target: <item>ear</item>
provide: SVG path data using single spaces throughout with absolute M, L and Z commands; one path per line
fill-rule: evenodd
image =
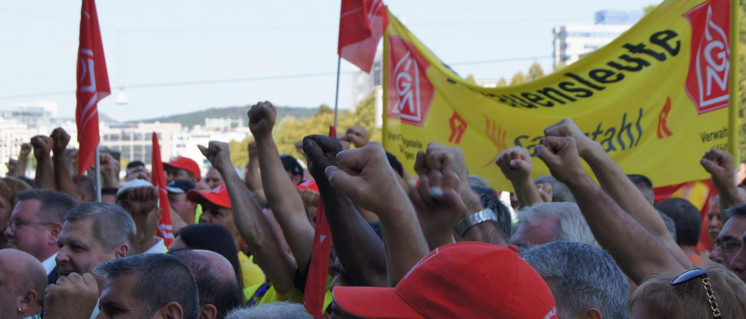
M 588 308 L 583 312 L 581 316 L 582 318 L 593 319 L 600 319 L 602 318 L 602 314 L 599 309 L 595 308 Z
M 122 244 L 116 248 L 115 251 L 115 259 L 118 259 L 123 258 L 128 256 L 131 251 L 131 247 L 129 245 L 125 244 Z
M 217 318 L 217 314 L 218 312 L 216 308 L 213 304 L 205 304 L 200 307 L 199 319 L 215 319 Z
M 50 241 L 52 245 L 57 246 L 57 239 L 59 235 L 61 232 L 62 224 L 60 223 L 55 223 L 48 225 L 48 226 L 50 230 Z
M 174 301 L 173 301 L 166 304 L 159 309 L 156 313 L 156 318 L 171 319 L 180 319 L 184 318 L 184 312 L 179 303 Z
M 35 307 L 39 307 L 39 303 L 37 302 L 37 298 L 39 295 L 34 289 L 30 289 L 22 294 L 18 296 L 18 309 L 20 309 L 22 313 L 26 313 L 30 309 L 35 309 Z

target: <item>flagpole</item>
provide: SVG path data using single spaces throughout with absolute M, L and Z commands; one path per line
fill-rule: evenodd
M 335 129 L 337 127 L 338 109 L 339 87 L 340 81 L 340 79 L 341 55 L 340 57 L 338 54 L 338 60 L 336 78 L 336 88 L 335 95 L 334 116 L 334 125 Z
M 95 167 L 96 185 L 96 201 L 98 202 L 102 202 L 101 176 L 100 171 L 100 151 L 99 146 L 101 145 L 97 145 L 95 149 L 95 158 L 94 163 Z

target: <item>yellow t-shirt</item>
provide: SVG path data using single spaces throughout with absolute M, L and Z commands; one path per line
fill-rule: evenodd
M 263 296 L 258 297 L 254 304 L 257 305 L 266 304 L 278 301 L 284 301 L 298 303 L 303 303 L 304 292 L 293 286 L 290 291 L 284 294 L 281 294 L 276 291 L 274 286 L 269 282 L 269 288 Z M 263 284 L 263 283 L 243 289 L 245 301 L 247 301 L 254 296 L 256 292 Z M 324 309 L 327 309 L 333 300 L 332 291 L 328 288 L 326 289 L 324 300 Z M 333 277 L 329 276 L 328 280 L 328 284 L 330 284 Z
M 245 253 L 239 251 L 238 255 L 238 259 L 240 264 L 243 282 L 243 287 L 249 287 L 257 285 L 260 285 L 266 281 L 265 276 L 263 272 L 259 266 L 253 262 L 253 256 L 249 257 L 244 254 Z

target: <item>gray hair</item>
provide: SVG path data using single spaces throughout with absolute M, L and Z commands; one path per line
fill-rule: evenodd
M 137 283 L 131 295 L 143 305 L 143 317 L 152 318 L 157 310 L 170 302 L 178 302 L 183 310 L 185 319 L 197 319 L 199 311 L 198 287 L 189 269 L 175 257 L 164 254 L 142 254 L 105 262 L 95 268 L 95 272 L 105 277 L 108 285 L 113 279 L 123 276 L 137 275 Z
M 625 277 L 611 256 L 605 251 L 597 247 L 581 243 L 567 242 L 553 242 L 525 250 L 521 254 L 525 261 L 529 263 L 545 280 L 553 293 L 557 305 L 558 319 L 568 319 L 573 318 L 588 308 L 598 308 L 604 318 L 620 319 L 628 318 L 627 309 L 627 304 L 629 292 L 629 285 Z
M 563 183 L 557 180 L 551 175 L 546 175 L 537 178 L 534 182 L 537 184 L 540 183 L 547 183 L 552 186 L 553 198 L 552 198 L 554 202 L 575 202 L 575 199 L 568 187 Z
M 566 241 L 583 243 L 595 246 L 599 246 L 577 204 L 569 202 L 554 202 L 550 203 L 538 203 L 528 207 L 518 212 L 517 218 L 519 222 L 535 225 L 541 217 L 552 217 L 559 219 L 559 225 L 552 241 Z
M 274 303 L 265 304 L 247 308 L 238 308 L 231 311 L 225 318 L 226 319 L 296 319 L 312 319 L 312 317 L 305 309 L 302 304 L 286 302 L 272 302 Z
M 81 220 L 87 218 L 93 219 L 93 236 L 101 243 L 103 247 L 111 251 L 121 244 L 127 244 L 130 249 L 130 255 L 133 254 L 134 245 L 133 244 L 136 231 L 136 227 L 131 216 L 120 207 L 113 204 L 97 202 L 91 202 L 78 205 L 66 213 L 64 218 L 65 222 Z
M 74 207 L 78 204 L 77 201 L 67 194 L 61 192 L 39 189 L 32 190 L 20 192 L 16 196 L 16 202 L 28 200 L 38 200 L 40 203 L 40 209 L 39 216 L 41 221 L 55 223 L 63 221 L 66 211 Z

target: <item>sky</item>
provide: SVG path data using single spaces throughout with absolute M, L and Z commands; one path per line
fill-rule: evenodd
M 266 99 L 277 105 L 311 107 L 334 104 L 337 61 L 337 44 L 340 0 L 294 1 L 218 0 L 208 1 L 186 0 L 98 0 L 97 6 L 112 95 L 99 102 L 99 111 L 121 122 L 190 112 L 215 107 L 242 106 Z M 483 0 L 446 1 L 438 0 L 390 0 L 385 2 L 393 13 L 441 59 L 463 76 L 472 74 L 478 79 L 509 79 L 518 71 L 526 72 L 533 62 L 539 62 L 547 73 L 552 70 L 552 27 L 568 24 L 593 24 L 594 12 L 605 9 L 638 10 L 660 0 L 527 0 L 523 1 Z M 63 0 L 34 0 L 30 1 L 0 1 L 0 109 L 11 103 L 53 100 L 58 101 L 60 117 L 75 118 L 75 74 L 81 1 Z M 342 61 L 339 108 L 352 108 L 351 81 L 355 65 Z M 124 105 L 116 104 L 116 95 L 122 88 L 130 102 Z

